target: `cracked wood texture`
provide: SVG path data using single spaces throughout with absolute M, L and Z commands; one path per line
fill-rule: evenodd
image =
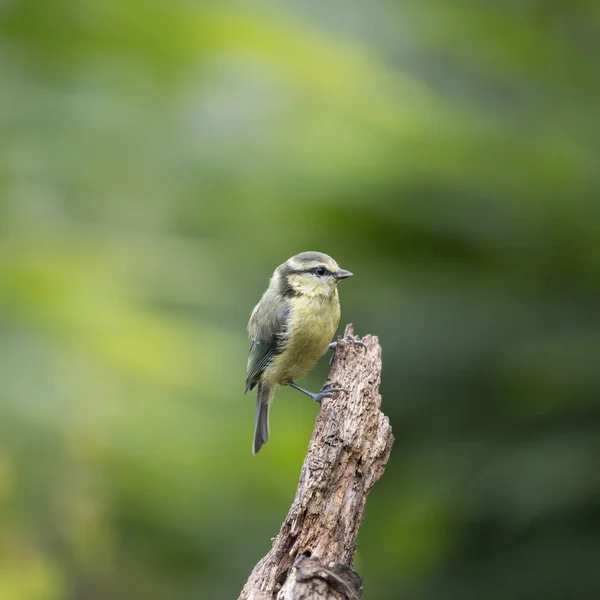
M 382 476 L 392 448 L 393 437 L 388 418 L 380 411 L 381 397 L 378 391 L 381 379 L 381 349 L 377 337 L 369 335 L 361 340 L 367 348 L 352 343 L 353 326 L 348 324 L 343 338 L 338 341 L 328 381 L 350 393 L 339 392 L 323 400 L 302 469 L 295 498 L 270 552 L 255 566 L 238 600 L 354 600 L 361 597 L 360 578 L 352 569 L 358 531 L 363 519 L 366 499 L 375 482 Z

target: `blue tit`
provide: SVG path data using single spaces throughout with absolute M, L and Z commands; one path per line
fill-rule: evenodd
M 319 393 L 314 394 L 299 387 L 295 381 L 307 374 L 327 350 L 339 324 L 340 316 L 340 306 L 337 286 L 339 281 L 350 277 L 352 273 L 339 267 L 335 260 L 323 253 L 311 251 L 298 254 L 279 266 L 274 272 L 267 289 L 251 314 L 248 326 L 251 343 L 247 369 L 246 392 L 257 387 L 257 396 L 254 431 L 253 453 L 256 454 L 269 438 L 269 406 L 278 387 L 282 385 L 290 386 L 308 395 L 318 402 L 341 389 L 324 387 Z

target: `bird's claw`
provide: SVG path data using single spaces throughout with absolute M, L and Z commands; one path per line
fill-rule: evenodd
M 358 339 L 351 335 L 348 335 L 344 338 L 346 339 L 356 346 L 359 346 L 367 350 L 367 346 L 362 340 Z
M 322 399 L 333 396 L 334 393 L 338 392 L 342 392 L 349 393 L 349 391 L 343 388 L 331 387 L 332 383 L 330 382 L 326 382 L 318 393 L 312 395 L 315 402 L 321 403 Z
M 349 334 L 343 337 L 342 339 L 352 343 L 354 346 L 360 346 L 366 350 L 367 348 L 366 344 L 360 340 Z M 338 344 L 338 340 L 329 344 L 328 349 L 335 349 Z M 335 355 L 332 355 L 329 361 L 329 365 L 331 366 Z
M 362 348 L 367 349 L 367 345 L 362 341 L 349 334 L 341 338 L 344 340 L 350 342 L 354 345 L 364 347 Z M 338 346 L 338 341 L 334 341 L 329 344 L 328 348 L 330 349 L 334 349 Z

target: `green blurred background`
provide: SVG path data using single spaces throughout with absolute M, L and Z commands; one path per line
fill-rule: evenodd
M 251 455 L 254 398 L 243 394 L 247 352 L 246 323 L 275 266 L 301 250 L 324 250 L 356 275 L 341 288 L 343 322 L 379 336 L 384 350 L 383 405 L 397 441 L 385 476 L 373 489 L 359 540 L 356 568 L 364 578 L 365 598 L 387 600 L 583 600 L 600 598 L 600 3 L 589 1 L 406 0 L 203 3 L 179 0 L 2 0 L 0 12 L 0 596 L 4 600 L 235 599 L 251 569 L 268 550 L 291 502 L 318 407 L 292 390 L 281 390 L 271 415 L 272 439 L 257 457 Z M 328 372 L 325 359 L 305 383 L 317 390 Z

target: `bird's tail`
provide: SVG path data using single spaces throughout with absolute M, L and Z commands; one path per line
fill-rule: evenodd
M 268 441 L 269 435 L 269 405 L 272 399 L 275 390 L 271 388 L 263 388 L 262 384 L 259 384 L 258 388 L 254 430 L 253 454 L 257 454 L 263 445 Z

